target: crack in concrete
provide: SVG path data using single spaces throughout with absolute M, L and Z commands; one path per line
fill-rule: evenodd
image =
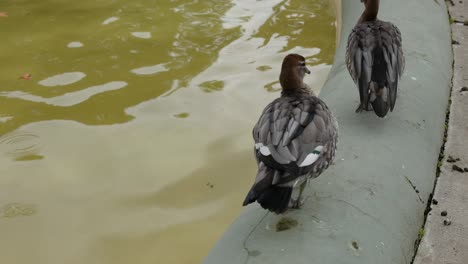
M 252 234 L 263 221 L 269 213 L 270 212 L 266 212 L 265 214 L 260 220 L 252 229 L 245 238 L 242 244 L 244 249 L 247 253 L 247 257 L 244 263 L 245 264 L 247 263 L 250 257 L 251 252 L 248 248 L 246 244 L 248 239 L 249 239 Z
M 411 186 L 417 195 L 419 199 L 419 200 L 423 205 L 424 203 L 424 202 L 421 197 L 419 193 L 419 191 L 416 186 L 411 180 L 411 179 L 408 178 L 410 177 L 404 176 L 407 181 Z
M 396 233 L 389 227 L 383 223 L 382 223 L 380 219 L 368 213 L 357 206 L 347 201 L 340 199 L 333 198 L 330 194 L 330 196 L 322 196 L 324 197 L 317 196 L 315 197 L 322 199 L 330 199 L 344 203 L 352 207 L 364 215 L 370 218 L 385 228 L 391 234 L 396 237 L 398 237 Z M 401 231 L 398 233 L 404 237 L 408 237 L 406 236 L 408 235 Z

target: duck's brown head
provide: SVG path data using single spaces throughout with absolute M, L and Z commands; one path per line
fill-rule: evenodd
M 304 84 L 303 79 L 306 73 L 310 75 L 310 70 L 306 67 L 305 62 L 305 58 L 298 54 L 288 54 L 283 61 L 279 80 L 282 87 L 282 94 L 286 95 L 288 94 L 292 94 L 297 91 L 298 92 L 305 90 L 307 90 L 307 86 Z

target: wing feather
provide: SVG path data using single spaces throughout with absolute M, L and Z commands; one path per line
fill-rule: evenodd
M 382 41 L 381 44 L 383 48 L 385 61 L 387 64 L 387 70 L 386 74 L 388 83 L 389 91 L 390 109 L 393 110 L 395 103 L 397 95 L 397 91 L 398 81 L 401 77 L 404 71 L 405 61 L 402 48 L 402 41 L 401 34 L 399 30 L 396 26 L 389 22 L 385 22 L 381 21 L 379 29 Z

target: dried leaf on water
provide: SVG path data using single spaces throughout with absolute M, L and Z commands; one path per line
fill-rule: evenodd
M 20 79 L 26 80 L 30 80 L 32 78 L 32 74 L 30 73 L 24 73 L 26 74 L 22 74 L 19 78 Z

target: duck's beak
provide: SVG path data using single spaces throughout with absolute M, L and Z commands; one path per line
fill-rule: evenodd
M 305 68 L 305 72 L 308 74 L 312 73 L 311 72 L 306 66 Z

